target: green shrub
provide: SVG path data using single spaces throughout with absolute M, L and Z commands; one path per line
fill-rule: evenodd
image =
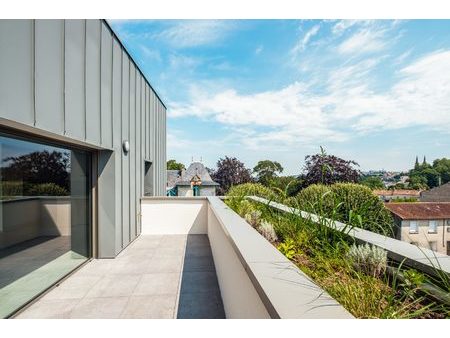
M 67 190 L 60 186 L 54 183 L 44 183 L 42 184 L 38 184 L 34 185 L 29 189 L 28 194 L 28 195 L 33 196 L 67 196 L 68 194 Z
M 23 196 L 23 184 L 22 182 L 8 181 L 5 181 L 1 182 L 1 195 L 4 196 Z
M 339 221 L 368 230 L 386 235 L 393 235 L 394 224 L 393 219 L 390 213 L 379 198 L 373 194 L 370 188 L 358 184 L 350 183 L 337 183 L 329 186 L 321 185 L 312 185 L 304 189 L 297 195 L 295 200 L 290 201 L 291 205 L 300 209 L 326 217 L 332 218 Z

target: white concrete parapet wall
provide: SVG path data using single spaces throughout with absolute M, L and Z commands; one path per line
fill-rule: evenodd
M 144 197 L 141 202 L 142 224 L 142 230 L 141 234 L 146 235 L 171 234 L 207 234 L 207 224 L 208 220 L 207 207 L 208 202 L 206 198 L 198 197 Z

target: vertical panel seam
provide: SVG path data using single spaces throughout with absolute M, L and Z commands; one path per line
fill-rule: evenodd
M 114 144 L 114 122 L 113 107 L 114 97 L 113 99 L 114 93 L 113 83 L 114 67 L 114 39 L 112 34 L 111 36 L 111 128 L 112 126 L 111 135 L 111 148 L 113 148 Z
M 100 37 L 99 42 L 99 91 L 100 95 L 99 102 L 99 110 L 100 116 L 99 131 L 100 145 L 103 145 L 102 132 L 102 48 L 102 38 L 103 34 L 102 23 L 100 19 L 99 22 Z
M 63 123 L 63 132 L 65 136 L 66 134 L 66 73 L 65 75 L 66 69 L 66 21 L 67 20 L 63 19 L 63 73 Z
M 129 214 L 128 235 L 128 244 L 131 240 L 131 226 L 132 222 L 131 217 L 131 157 L 131 153 L 128 157 L 128 202 L 129 206 L 128 208 Z M 129 86 L 128 91 L 128 138 L 130 141 L 131 137 L 131 83 L 131 61 L 130 59 L 129 66 L 129 73 L 128 82 Z M 131 150 L 131 145 L 130 147 L 130 152 Z
M 87 19 L 85 19 L 84 22 L 84 82 L 84 132 L 84 140 L 87 140 Z
M 33 101 L 33 125 L 36 126 L 36 27 L 35 29 L 36 24 L 36 20 L 34 18 L 32 21 L 32 55 L 33 53 L 32 58 L 33 58 L 32 63 L 33 71 L 32 69 L 33 77 L 32 81 Z

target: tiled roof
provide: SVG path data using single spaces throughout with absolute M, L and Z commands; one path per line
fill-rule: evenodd
M 419 202 L 405 203 L 392 203 L 385 203 L 386 208 L 390 210 L 394 214 L 404 220 L 422 220 L 445 219 L 450 219 L 450 203 Z
M 168 187 L 179 186 L 186 186 L 186 185 L 190 186 L 192 178 L 197 175 L 200 179 L 202 183 L 200 184 L 203 186 L 218 186 L 219 184 L 213 181 L 210 175 L 202 163 L 198 162 L 194 162 L 187 168 L 189 169 L 179 171 L 177 170 L 167 170 L 167 177 Z
M 420 191 L 416 190 L 409 190 L 403 189 L 399 189 L 397 190 L 374 190 L 373 193 L 378 196 L 394 196 L 399 195 L 404 196 L 419 197 L 420 195 Z

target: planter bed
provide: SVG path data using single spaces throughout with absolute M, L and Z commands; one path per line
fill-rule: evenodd
M 265 204 L 237 197 L 231 197 L 225 202 L 288 258 L 357 318 L 450 318 L 450 308 L 447 297 L 449 290 L 448 279 L 442 278 L 441 280 L 387 259 L 384 250 L 368 246 L 362 247 L 355 244 L 355 239 L 345 230 L 330 229 L 326 224 L 305 219 L 297 215 L 279 211 Z M 359 259 L 361 251 L 363 256 L 370 259 Z

